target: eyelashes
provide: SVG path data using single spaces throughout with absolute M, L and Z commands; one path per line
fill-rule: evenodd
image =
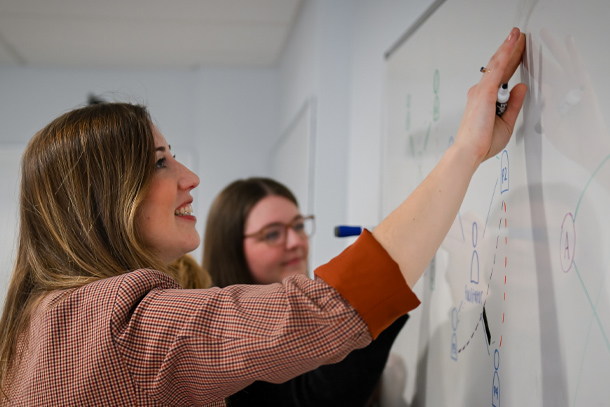
M 162 168 L 166 168 L 166 158 L 164 157 L 156 161 L 156 167 L 157 169 Z
M 157 169 L 162 168 L 167 168 L 166 161 L 166 157 L 163 157 L 156 161 L 156 165 L 155 165 Z M 175 159 L 176 156 L 175 155 L 171 155 L 173 156 L 171 157 Z

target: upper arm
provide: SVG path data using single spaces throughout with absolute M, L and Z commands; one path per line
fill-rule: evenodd
M 333 289 L 321 280 L 315 281 L 296 276 L 278 284 L 263 286 L 233 286 L 222 289 L 195 290 L 165 289 L 153 289 L 134 303 L 128 313 L 122 313 L 124 321 L 115 332 L 116 344 L 134 380 L 155 398 L 168 403 L 207 402 L 227 397 L 256 380 L 284 381 L 322 364 L 340 360 L 352 349 L 363 346 L 370 340 L 365 324 L 354 309 Z

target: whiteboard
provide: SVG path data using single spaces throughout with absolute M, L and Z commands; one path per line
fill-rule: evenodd
M 414 290 L 422 301 L 393 347 L 393 366 L 402 365 L 402 376 L 388 392 L 398 392 L 397 398 L 385 395 L 394 405 L 437 406 L 610 406 L 610 278 L 610 136 L 608 132 L 610 83 L 610 56 L 606 49 L 610 34 L 610 2 L 603 0 L 478 1 L 472 0 L 436 1 L 420 27 L 414 27 L 387 56 L 381 200 L 382 217 L 388 214 L 423 180 L 453 141 L 464 110 L 468 89 L 480 79 L 480 70 L 515 25 L 527 34 L 525 62 L 509 85 L 522 81 L 530 87 L 514 136 L 504 151 L 482 164 L 474 176 L 459 213 L 437 255 Z

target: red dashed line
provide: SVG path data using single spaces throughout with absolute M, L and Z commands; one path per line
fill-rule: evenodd
M 505 274 L 505 285 L 507 281 L 507 276 Z
M 502 341 L 502 335 L 501 338 L 500 342 L 499 347 L 501 347 Z
M 503 319 L 502 323 L 504 323 L 505 314 L 503 312 Z

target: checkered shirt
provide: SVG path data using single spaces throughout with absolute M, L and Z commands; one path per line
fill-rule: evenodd
M 419 304 L 385 251 L 379 252 L 378 244 L 371 236 L 359 239 L 360 250 L 349 250 L 315 272 L 319 275 L 314 281 L 302 276 L 289 277 L 280 284 L 264 286 L 232 286 L 222 289 L 182 290 L 175 281 L 160 271 L 143 269 L 95 282 L 80 288 L 49 293 L 32 316 L 26 342 L 22 342 L 22 361 L 14 372 L 7 405 L 44 406 L 224 406 L 225 398 L 257 380 L 279 383 L 322 365 L 341 361 L 351 350 L 363 347 L 396 318 Z M 354 286 L 345 276 L 357 277 L 377 274 L 394 294 L 366 292 L 377 286 L 365 278 Z M 361 256 L 367 253 L 378 261 L 370 262 L 361 273 Z M 358 299 L 364 296 L 376 297 L 374 301 Z M 398 290 L 390 284 L 403 284 Z M 369 267 L 379 268 L 374 274 Z

